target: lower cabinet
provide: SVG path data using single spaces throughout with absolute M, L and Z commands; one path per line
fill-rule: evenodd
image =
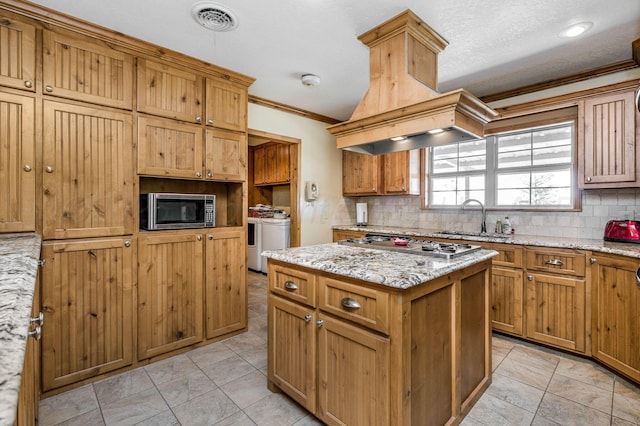
M 45 263 L 41 270 L 42 278 L 41 299 L 44 322 L 41 344 L 42 376 L 42 390 L 46 391 L 76 382 L 129 365 L 133 362 L 134 352 L 133 326 L 134 322 L 134 301 L 136 245 L 134 239 L 125 237 L 53 242 L 43 244 L 42 255 Z
M 523 332 L 523 271 L 520 269 L 507 268 L 498 266 L 493 266 L 492 271 L 491 294 L 491 305 L 492 325 L 495 330 L 497 330 L 521 336 Z
M 246 235 L 243 230 L 222 230 L 224 231 L 207 234 L 205 254 L 205 281 L 206 339 L 213 338 L 234 331 L 243 329 L 247 326 L 246 257 L 245 247 Z
M 39 350 L 41 334 L 37 332 L 35 327 L 40 327 L 43 323 L 35 322 L 30 325 L 30 332 L 36 331 L 37 333 L 28 337 L 26 343 L 24 362 L 21 378 L 15 425 L 24 426 L 38 425 L 40 393 L 40 365 Z M 39 298 L 40 287 L 36 279 L 36 287 L 34 291 L 31 314 L 31 318 L 38 318 L 40 312 L 40 296 Z
M 159 234 L 139 237 L 138 281 L 138 358 L 142 359 L 151 357 L 200 342 L 203 338 L 203 268 L 204 234 L 195 232 L 183 234 Z
M 593 339 L 593 356 L 604 363 L 640 383 L 640 259 L 635 259 L 612 255 L 597 254 L 592 257 L 592 292 L 594 317 L 592 329 Z

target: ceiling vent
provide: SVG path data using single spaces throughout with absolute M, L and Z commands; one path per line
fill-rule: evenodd
M 213 31 L 220 32 L 226 32 L 231 31 L 238 27 L 239 24 L 238 19 L 234 12 L 228 8 L 216 3 L 205 1 L 192 5 L 191 13 L 196 22 L 202 26 Z

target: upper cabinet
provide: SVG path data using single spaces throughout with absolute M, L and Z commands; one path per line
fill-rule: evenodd
M 263 185 L 288 184 L 291 180 L 290 171 L 290 145 L 283 143 L 266 143 L 255 147 L 253 151 L 254 169 L 253 178 L 254 176 L 254 184 L 258 186 Z
M 247 131 L 247 107 L 248 97 L 246 87 L 235 84 L 221 79 L 211 78 L 206 78 L 206 125 L 231 130 L 243 132 Z
M 36 87 L 35 75 L 36 53 L 36 31 L 34 26 L 26 23 L 14 20 L 4 15 L 0 15 L 0 85 L 31 91 L 35 91 Z
M 169 66 L 165 63 L 156 62 L 146 59 L 139 58 L 137 66 L 137 91 L 137 107 L 138 111 L 189 122 L 201 123 L 203 110 L 202 102 L 203 96 L 203 76 L 191 71 Z
M 36 190 L 35 145 L 34 98 L 26 96 L 20 96 L 0 91 L 0 191 L 5 202 L 0 203 L 0 232 L 12 232 L 35 231 L 35 194 Z
M 583 105 L 583 112 L 580 117 L 584 138 L 582 142 L 578 147 L 579 157 L 579 169 L 578 184 L 580 189 L 595 188 L 609 188 L 636 187 L 640 181 L 638 177 L 638 164 L 636 141 L 636 113 L 633 88 L 625 91 L 612 93 L 585 99 Z
M 133 87 L 132 83 L 133 75 L 133 57 L 128 54 L 112 49 L 105 43 L 96 39 L 91 39 L 71 33 L 49 31 L 45 30 L 43 36 L 43 81 L 45 94 L 126 109 L 132 109 Z
M 246 178 L 247 162 L 247 141 L 246 134 L 214 129 L 206 129 L 205 154 L 205 166 L 207 178 L 224 181 L 244 181 Z
M 343 151 L 343 195 L 348 196 L 383 195 L 419 195 L 420 187 L 419 169 L 420 165 L 420 151 L 416 150 L 406 151 L 374 156 L 347 151 Z

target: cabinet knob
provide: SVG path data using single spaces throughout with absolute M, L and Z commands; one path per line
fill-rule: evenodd
M 592 178 L 590 177 L 586 177 L 586 182 L 591 182 L 592 180 Z
M 324 325 L 324 321 L 323 320 L 320 320 L 316 321 L 316 325 L 319 329 L 320 328 Z
M 202 173 L 200 172 L 196 172 L 196 177 L 201 177 L 202 175 Z
M 30 172 L 32 169 L 32 167 L 28 164 L 27 164 L 23 166 L 23 170 L 26 172 Z
M 595 258 L 590 258 L 590 262 L 591 264 L 595 264 L 597 261 L 597 259 Z
M 527 277 L 528 281 L 533 281 L 533 277 L 530 275 L 528 276 Z
M 308 323 L 311 321 L 312 317 L 312 316 L 307 314 L 307 315 L 304 316 L 304 321 Z
M 53 167 L 49 166 L 48 165 L 45 169 L 46 172 L 49 173 L 53 173 L 54 170 Z
M 196 118 L 195 116 L 195 120 L 198 124 L 199 123 L 202 121 L 202 117 L 201 116 L 197 116 Z
M 207 124 L 212 125 L 214 121 L 212 120 L 214 119 L 208 119 L 207 122 Z
M 46 85 L 45 90 L 50 93 L 53 92 L 53 87 L 49 85 Z
M 40 326 L 36 326 L 34 330 L 28 332 L 28 336 L 33 337 L 37 340 L 40 340 L 41 336 L 41 328 Z
M 33 324 L 33 323 L 37 323 L 37 325 L 42 326 L 44 321 L 44 317 L 43 312 L 39 312 L 39 314 L 37 317 L 33 317 L 30 319 L 30 323 Z
M 127 240 L 126 242 L 125 240 L 124 246 L 128 248 L 129 247 L 131 246 L 131 242 Z
M 207 236 L 208 240 L 213 240 L 213 235 L 209 235 Z
M 196 237 L 198 241 L 201 241 L 202 239 L 202 235 L 199 235 Z
M 209 171 L 208 173 L 207 171 L 207 177 L 211 178 L 213 175 L 212 176 L 212 172 Z
M 30 88 L 34 87 L 33 86 L 33 82 L 30 80 L 28 80 L 24 82 L 25 87 Z

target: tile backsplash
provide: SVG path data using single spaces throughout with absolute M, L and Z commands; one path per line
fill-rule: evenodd
M 536 236 L 556 236 L 601 239 L 606 221 L 613 219 L 633 219 L 640 220 L 640 188 L 613 190 L 586 190 L 582 192 L 582 212 L 545 212 L 487 211 L 487 231 L 493 231 L 497 220 L 508 216 L 516 234 Z M 334 225 L 350 225 L 356 222 L 356 202 L 366 202 L 368 206 L 369 224 L 383 226 L 397 226 L 470 231 L 479 231 L 481 218 L 479 210 L 471 210 L 471 205 L 463 213 L 460 209 L 420 210 L 420 197 L 410 196 L 379 196 L 373 197 L 344 198 L 345 202 L 334 216 Z

